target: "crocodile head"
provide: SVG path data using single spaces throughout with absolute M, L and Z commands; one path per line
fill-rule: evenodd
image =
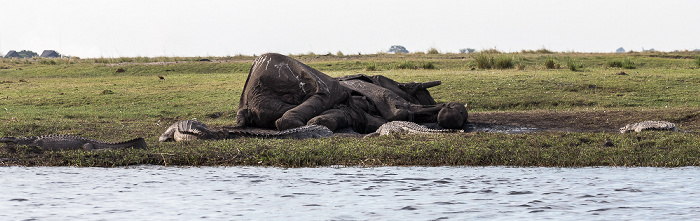
M 17 138 L 13 137 L 0 137 L 0 143 L 4 143 L 8 145 L 15 145 L 17 142 Z

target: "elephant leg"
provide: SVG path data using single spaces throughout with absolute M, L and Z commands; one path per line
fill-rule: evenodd
M 275 124 L 278 130 L 284 130 L 304 126 L 311 119 L 330 109 L 336 104 L 346 100 L 350 96 L 347 92 L 335 95 L 331 99 L 329 94 L 325 96 L 317 95 L 312 96 L 301 104 L 285 112 L 280 118 L 275 121 Z
M 322 125 L 328 127 L 332 132 L 340 128 L 350 127 L 352 123 L 350 123 L 352 119 L 348 119 L 348 115 L 344 111 L 340 109 L 330 109 L 315 117 L 308 121 L 306 125 Z

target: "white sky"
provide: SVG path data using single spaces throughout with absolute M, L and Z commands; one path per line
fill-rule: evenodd
M 689 50 L 700 48 L 700 1 L 690 0 L 489 0 L 475 1 L 457 0 L 433 1 L 398 0 L 394 1 L 374 0 L 246 0 L 242 1 L 204 0 L 115 0 L 0 0 L 0 55 L 10 50 L 30 50 L 40 53 L 46 49 L 56 50 L 65 55 L 85 57 L 178 56 L 221 56 L 243 54 L 250 55 L 271 52 L 294 54 L 312 52 L 319 54 L 342 52 L 348 54 L 387 51 L 391 45 L 403 45 L 410 51 L 427 51 L 431 46 L 443 52 L 457 52 L 462 48 L 488 49 L 495 48 L 504 51 L 516 52 L 525 49 L 545 48 L 556 51 L 599 52 L 612 52 L 619 47 L 637 51 L 653 48 L 660 51 Z

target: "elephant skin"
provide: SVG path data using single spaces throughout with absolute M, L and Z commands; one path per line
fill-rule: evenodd
M 337 104 L 345 102 L 349 97 L 349 93 L 341 86 L 338 81 L 292 58 L 278 54 L 271 53 L 262 55 L 255 60 L 246 81 L 239 103 L 239 109 L 237 113 L 237 126 L 252 126 L 264 128 L 275 128 L 279 130 L 285 130 L 306 125 L 307 121 L 327 110 L 332 108 Z

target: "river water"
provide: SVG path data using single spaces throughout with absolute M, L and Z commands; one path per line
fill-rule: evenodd
M 698 219 L 700 215 L 700 167 L 668 168 L 626 168 L 608 167 L 586 168 L 448 167 L 380 167 L 370 168 L 348 167 L 303 168 L 229 167 L 181 167 L 137 166 L 121 168 L 25 167 L 0 167 L 0 220 L 279 220 L 465 220 L 469 219 L 508 220 L 519 218 L 530 220 L 546 219 L 567 220 L 669 220 Z

